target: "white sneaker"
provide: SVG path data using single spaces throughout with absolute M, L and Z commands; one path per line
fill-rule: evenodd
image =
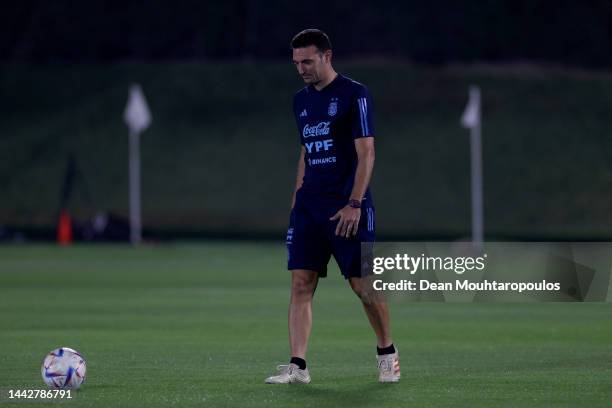
M 392 382 L 399 382 L 401 375 L 400 371 L 399 358 L 399 353 L 396 349 L 396 352 L 392 354 L 380 355 L 377 356 L 378 362 L 379 378 L 379 382 L 383 383 Z
M 292 363 L 288 365 L 280 365 L 276 367 L 280 371 L 279 375 L 273 376 L 266 378 L 265 383 L 268 384 L 279 384 L 298 383 L 307 384 L 311 382 L 311 379 L 309 374 L 308 367 L 302 370 L 295 364 Z

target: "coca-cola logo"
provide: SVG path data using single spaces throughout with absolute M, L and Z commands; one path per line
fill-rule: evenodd
M 310 126 L 307 124 L 304 126 L 302 134 L 304 138 L 319 136 L 323 136 L 328 135 L 330 131 L 330 126 L 329 128 L 330 122 L 328 121 L 326 122 L 321 122 L 316 125 Z

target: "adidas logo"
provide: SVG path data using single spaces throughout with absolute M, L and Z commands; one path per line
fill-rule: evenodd
M 299 117 L 305 117 L 309 114 L 307 114 L 307 110 L 305 109 L 300 113 Z

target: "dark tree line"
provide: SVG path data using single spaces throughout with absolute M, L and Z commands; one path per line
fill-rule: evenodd
M 119 1 L 115 0 L 61 1 L 22 0 L 3 4 L 0 16 L 0 59 L 7 61 L 89 61 L 193 59 L 287 58 L 288 42 L 295 32 L 307 27 L 319 27 L 329 33 L 338 53 L 344 56 L 384 56 L 404 58 L 423 63 L 524 60 L 603 68 L 612 66 L 612 2 L 604 0 L 477 0 L 460 2 L 451 0 L 403 1 L 380 0 L 371 2 L 310 0 L 305 2 L 272 0 L 235 0 L 215 1 L 177 0 L 173 1 L 151 0 Z

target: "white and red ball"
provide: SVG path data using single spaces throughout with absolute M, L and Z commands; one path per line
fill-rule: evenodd
M 78 389 L 85 379 L 86 373 L 86 363 L 84 358 L 76 350 L 66 347 L 61 347 L 50 352 L 44 359 L 41 369 L 41 373 L 44 381 L 49 387 L 57 389 Z

